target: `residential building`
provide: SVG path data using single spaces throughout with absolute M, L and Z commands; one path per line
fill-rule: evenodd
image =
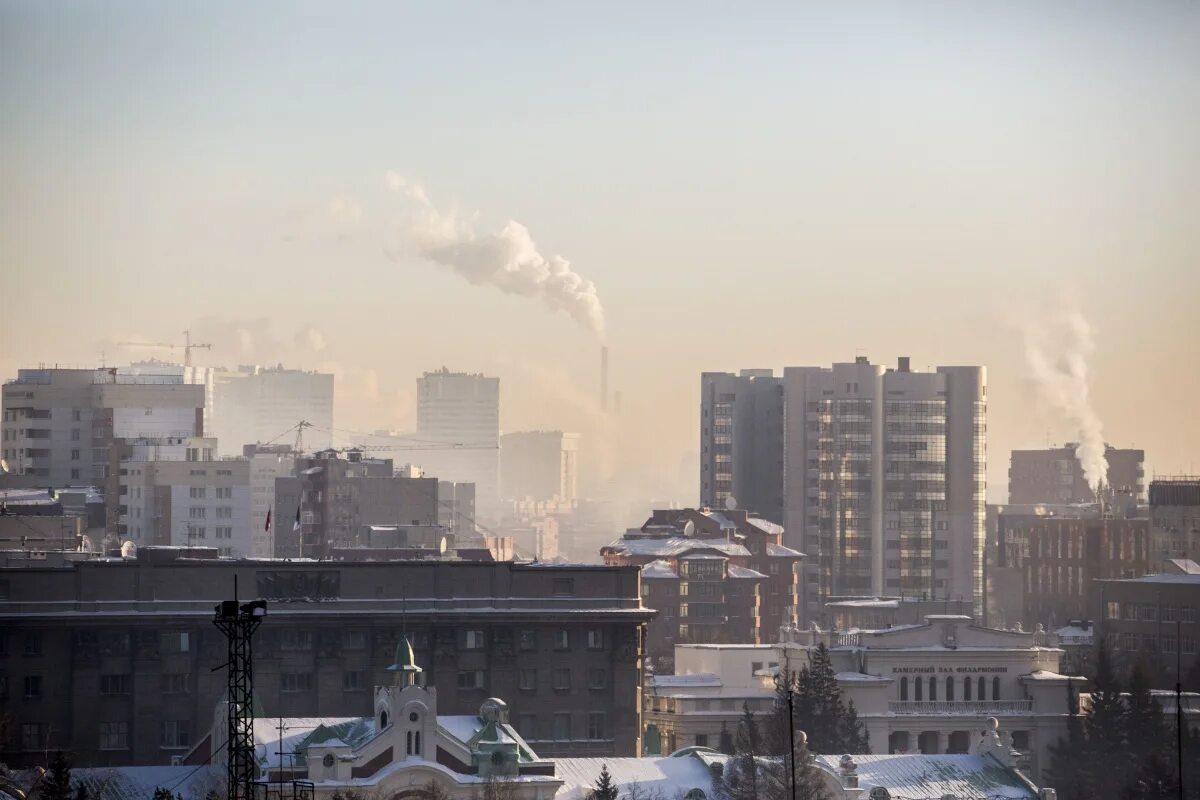
M 303 447 L 311 452 L 332 446 L 334 395 L 334 375 L 327 373 L 284 368 L 281 364 L 274 367 L 240 366 L 234 371 L 216 371 L 212 410 L 213 432 L 221 444 L 221 455 L 242 455 L 244 445 L 276 442 L 303 420 L 312 424 L 303 431 Z
M 248 557 L 252 554 L 250 461 L 243 459 L 210 460 L 127 460 L 121 462 L 120 481 L 122 503 L 118 522 L 121 541 L 131 541 L 138 547 L 149 545 L 186 547 L 212 547 L 223 557 Z
M 0 450 L 11 471 L 35 477 L 52 487 L 91 485 L 103 491 L 106 507 L 105 527 L 110 537 L 117 535 L 119 461 L 126 456 L 126 440 L 179 439 L 204 435 L 204 386 L 183 384 L 181 377 L 121 374 L 118 369 L 38 369 L 20 369 L 16 380 L 4 384 L 2 392 L 3 413 L 0 422 Z
M 289 444 L 259 445 L 255 444 L 243 446 L 243 457 L 249 461 L 251 502 L 249 522 L 252 536 L 251 557 L 266 558 L 274 555 L 274 541 L 276 522 L 274 515 L 275 497 L 275 482 L 277 478 L 288 477 L 293 474 L 296 455 Z M 279 525 L 292 526 L 293 518 L 280 518 Z M 268 526 L 267 521 L 270 513 L 272 525 Z
M 503 434 L 500 438 L 501 473 L 502 477 L 501 496 L 506 500 L 544 502 L 555 502 L 568 509 L 574 507 L 578 499 L 578 462 L 579 434 L 559 431 L 526 431 Z
M 1001 514 L 1000 524 L 1004 543 L 1004 567 L 1014 568 L 1021 575 L 1024 618 L 1021 623 L 1028 628 L 1040 623 L 1052 628 L 1064 625 L 1070 620 L 1089 618 L 1088 593 L 1093 580 L 1140 577 L 1151 571 L 1149 518 L 1113 518 L 1093 507 L 1075 510 L 1072 515 L 1008 513 Z
M 1200 658 L 1196 644 L 1200 639 L 1200 571 L 1165 573 L 1128 578 L 1104 578 L 1091 583 L 1088 599 L 1092 618 L 1099 621 L 1097 636 L 1101 637 L 1118 664 L 1127 669 L 1140 660 L 1150 668 L 1155 687 L 1172 689 L 1176 681 L 1182 680 L 1186 689 L 1193 690 L 1200 688 Z
M 706 372 L 701 375 L 700 506 L 722 509 L 732 506 L 747 509 L 777 524 L 784 523 L 784 482 L 783 381 L 767 369 L 745 369 L 738 373 Z
M 407 636 L 444 713 L 473 715 L 489 696 L 506 697 L 528 743 L 543 755 L 608 757 L 637 754 L 640 733 L 641 629 L 654 613 L 639 603 L 637 569 L 594 566 L 551 566 L 482 561 L 338 562 L 217 559 L 215 550 L 142 547 L 134 558 L 65 562 L 48 560 L 1 568 L 0 672 L 10 693 L 5 709 L 14 733 L 0 744 L 0 760 L 13 767 L 44 763 L 46 749 L 70 750 L 76 767 L 167 763 L 173 755 L 184 756 L 212 724 L 214 707 L 225 691 L 227 642 L 211 622 L 214 604 L 231 596 L 236 578 L 240 598 L 266 598 L 269 613 L 254 639 L 254 693 L 272 718 L 369 716 L 375 707 L 371 687 L 389 685 L 398 642 Z
M 606 565 L 642 565 L 643 603 L 661 613 L 648 627 L 647 650 L 657 669 L 669 671 L 676 643 L 760 643 L 772 640 L 781 625 L 795 624 L 799 572 L 803 555 L 782 544 L 783 527 L 741 509 L 722 512 L 690 509 L 655 510 L 646 523 L 600 549 Z
M 499 379 L 478 374 L 454 373 L 444 368 L 439 371 L 425 373 L 417 382 L 417 439 L 431 443 L 433 449 L 421 453 L 420 458 L 426 473 L 442 480 L 475 483 L 476 508 L 479 518 L 494 520 L 499 511 Z
M 1157 564 L 1170 559 L 1200 557 L 1200 477 L 1157 478 L 1150 483 L 1149 501 L 1152 535 L 1152 555 Z
M 1009 505 L 1093 503 L 1097 501 L 1096 494 L 1088 483 L 1076 454 L 1078 443 L 1069 443 L 1061 447 L 1012 451 L 1009 473 Z M 1139 499 L 1144 498 L 1144 451 L 1139 449 L 1120 449 L 1105 445 L 1105 456 L 1108 466 L 1106 483 L 1109 490 L 1118 495 L 1127 495 Z
M 117 376 L 135 376 L 145 383 L 158 382 L 170 384 L 179 383 L 202 386 L 204 390 L 203 430 L 207 432 L 213 430 L 212 412 L 214 399 L 216 368 L 201 366 L 181 365 L 154 359 L 150 359 L 117 367 Z
M 476 519 L 475 487 L 473 483 L 438 480 L 438 522 L 457 536 L 467 536 L 477 532 Z
M 277 477 L 275 481 L 274 542 L 275 556 L 284 558 L 305 557 L 319 558 L 329 554 L 330 548 L 358 546 L 360 533 L 366 525 L 396 525 L 431 526 L 439 523 L 438 479 L 394 477 L 391 459 L 365 459 L 359 451 L 351 451 L 345 460 L 335 450 L 329 450 L 295 460 L 293 476 Z
M 792 367 L 784 369 L 784 522 L 789 546 L 806 553 L 802 620 L 817 620 L 829 596 L 895 596 L 940 599 L 971 599 L 977 613 L 982 613 L 985 518 L 984 500 L 986 453 L 986 370 L 982 367 L 938 367 L 932 372 L 914 372 L 905 356 L 890 370 L 859 356 L 853 363 L 837 363 L 830 368 Z

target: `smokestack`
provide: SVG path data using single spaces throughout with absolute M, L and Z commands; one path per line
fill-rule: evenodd
M 605 344 L 601 349 L 600 382 L 600 392 L 601 410 L 607 413 L 608 409 L 608 349 Z

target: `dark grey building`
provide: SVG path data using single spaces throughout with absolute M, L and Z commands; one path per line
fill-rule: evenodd
M 1200 477 L 1171 477 L 1154 479 L 1150 484 L 1149 501 L 1154 565 L 1159 566 L 1164 560 L 1182 558 L 1200 558 Z
M 1009 505 L 1093 503 L 1097 500 L 1084 475 L 1082 467 L 1076 455 L 1076 443 L 1069 443 L 1063 447 L 1012 451 L 1009 473 Z M 1108 464 L 1107 481 L 1109 491 L 1118 497 L 1127 495 L 1139 500 L 1144 494 L 1144 451 L 1139 449 L 1120 449 L 1105 445 L 1105 458 Z
M 1099 633 L 1118 665 L 1126 668 L 1141 660 L 1147 665 L 1157 688 L 1172 688 L 1180 674 L 1186 691 L 1200 691 L 1200 651 L 1196 648 L 1200 637 L 1200 574 L 1165 573 L 1128 579 L 1095 580 L 1090 584 L 1088 598 L 1093 620 L 1099 620 Z M 1176 673 L 1177 660 L 1182 669 Z
M 783 524 L 783 379 L 775 377 L 770 369 L 746 369 L 738 373 L 708 372 L 701 374 L 700 505 L 723 510 L 729 497 L 733 497 L 738 507 L 754 512 L 777 524 Z
M 184 753 L 212 723 L 215 706 L 225 689 L 226 642 L 211 623 L 215 603 L 232 595 L 236 576 L 241 597 L 267 598 L 270 612 L 254 641 L 255 693 L 265 714 L 289 717 L 340 717 L 372 714 L 372 686 L 390 683 L 388 669 L 401 636 L 409 637 L 446 714 L 473 714 L 488 696 L 503 696 L 514 712 L 533 727 L 522 731 L 543 755 L 626 756 L 637 753 L 643 627 L 654 613 L 641 606 L 637 568 L 445 561 L 352 563 L 218 560 L 202 549 L 143 548 L 135 558 L 71 563 L 56 559 L 0 569 L 0 759 L 11 767 L 44 762 L 46 749 L 71 750 L 77 766 L 163 764 Z M 594 712 L 604 712 L 597 729 Z
M 437 478 L 394 477 L 391 460 L 364 459 L 354 452 L 345 460 L 332 450 L 296 460 L 294 477 L 280 477 L 275 480 L 274 545 L 276 558 L 327 556 L 330 548 L 356 546 L 361 528 L 372 525 L 400 525 L 425 526 L 438 524 L 440 509 Z M 299 529 L 295 526 L 298 509 L 300 514 Z

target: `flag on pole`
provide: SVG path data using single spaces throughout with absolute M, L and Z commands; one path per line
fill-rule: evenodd
M 293 531 L 300 531 L 301 527 L 301 509 L 300 505 L 298 505 L 294 522 Z
M 271 528 L 272 512 L 270 508 L 267 513 L 264 528 L 264 532 L 270 532 Z

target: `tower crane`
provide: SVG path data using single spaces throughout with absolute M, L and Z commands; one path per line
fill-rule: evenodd
M 185 339 L 184 344 L 155 342 L 116 342 L 117 346 L 134 347 L 146 347 L 169 348 L 173 354 L 176 347 L 182 347 L 184 354 L 184 366 L 192 366 L 191 350 L 196 349 L 206 349 L 211 350 L 212 345 L 207 343 L 193 343 L 191 340 L 190 331 L 183 331 Z

